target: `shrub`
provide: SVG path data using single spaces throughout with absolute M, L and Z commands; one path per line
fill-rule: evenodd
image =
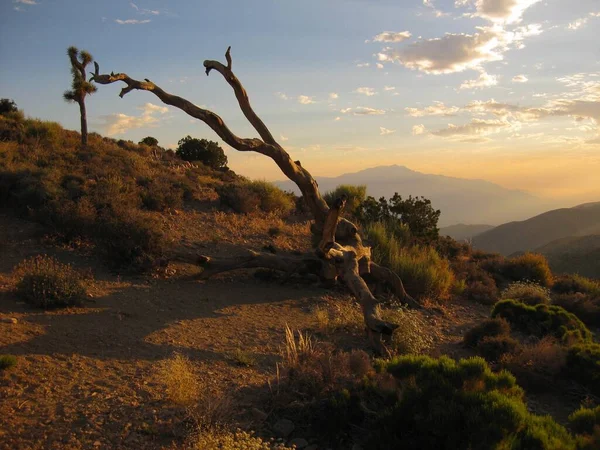
M 592 343 L 581 343 L 573 346 L 568 349 L 566 360 L 565 372 L 570 377 L 589 387 L 596 395 L 600 395 L 600 344 Z
M 4 355 L 0 355 L 0 370 L 5 370 L 9 368 L 13 367 L 17 364 L 17 360 L 16 356 L 3 354 Z
M 529 281 L 534 282 L 542 286 L 547 287 L 551 286 L 553 281 L 552 274 L 547 261 L 543 255 L 531 253 L 526 253 L 522 255 L 512 258 L 507 258 L 501 266 L 500 270 L 502 276 L 511 281 Z
M 217 191 L 220 197 L 221 203 L 231 208 L 236 212 L 241 213 L 249 213 L 259 209 L 266 212 L 277 212 L 283 214 L 288 214 L 295 208 L 295 202 L 291 195 L 286 193 L 271 183 L 264 181 L 246 181 L 246 182 L 235 184 L 228 184 L 218 187 Z
M 253 432 L 248 432 L 240 430 L 230 431 L 223 429 L 211 429 L 207 430 L 201 430 L 196 438 L 185 447 L 194 450 L 292 450 L 292 448 L 287 447 L 283 444 L 270 441 L 266 441 L 259 437 L 255 436 Z
M 25 260 L 18 264 L 13 270 L 13 276 L 16 282 L 16 294 L 27 303 L 43 308 L 64 307 L 81 304 L 86 295 L 86 290 L 84 286 L 82 276 L 69 265 L 61 263 L 54 258 L 44 255 L 38 255 Z
M 508 336 L 510 333 L 510 326 L 508 322 L 501 318 L 495 318 L 491 319 L 487 319 L 482 322 L 471 329 L 464 335 L 463 342 L 470 347 L 476 347 L 484 338 L 489 337 Z
M 408 355 L 396 358 L 382 367 L 394 376 L 402 393 L 392 406 L 378 413 L 367 433 L 365 448 L 374 449 L 401 448 L 405 449 L 452 448 L 487 449 L 491 448 L 536 449 L 574 448 L 573 439 L 564 428 L 548 417 L 536 416 L 528 412 L 522 400 L 523 391 L 516 385 L 514 376 L 504 371 L 494 375 L 483 359 L 477 358 L 455 361 L 445 357 L 434 359 L 428 357 Z
M 372 245 L 373 260 L 389 268 L 398 274 L 410 294 L 417 297 L 423 297 L 430 296 L 438 298 L 447 298 L 454 283 L 454 275 L 450 268 L 449 262 L 441 257 L 432 247 L 420 246 L 404 247 L 393 233 L 383 223 L 373 223 L 366 227 L 365 232 Z
M 592 335 L 582 322 L 573 314 L 568 312 L 559 306 L 551 305 L 539 304 L 535 306 L 530 306 L 514 300 L 500 300 L 494 307 L 492 311 L 492 317 L 501 317 L 507 320 L 513 328 L 525 333 L 539 337 L 550 335 L 555 337 L 565 343 L 578 342 L 592 342 Z
M 529 281 L 519 281 L 512 283 L 505 289 L 501 292 L 500 298 L 505 299 L 512 299 L 517 300 L 528 305 L 546 304 L 550 303 L 550 294 L 548 289 Z
M 498 361 L 503 356 L 507 354 L 514 353 L 520 346 L 519 342 L 515 339 L 509 336 L 503 335 L 505 336 L 492 336 L 494 337 L 486 336 L 477 344 L 477 352 L 487 360 L 490 361 Z
M 592 280 L 576 274 L 571 274 L 567 275 L 563 275 L 557 278 L 552 286 L 552 292 L 559 294 L 581 293 L 585 294 L 600 295 L 600 282 Z
M 184 190 L 177 184 L 163 178 L 156 178 L 149 182 L 142 193 L 142 202 L 145 208 L 154 211 L 165 211 L 169 209 L 178 209 L 182 207 Z
M 186 161 L 199 161 L 208 166 L 214 168 L 223 168 L 227 166 L 227 157 L 221 147 L 216 142 L 204 139 L 196 139 L 188 135 L 178 142 L 178 147 L 176 151 L 177 155 L 182 159 Z
M 568 419 L 570 427 L 576 434 L 590 434 L 594 433 L 594 428 L 600 426 L 600 406 L 593 408 L 586 408 L 582 407 L 578 410 L 569 415 Z
M 566 310 L 576 315 L 586 324 L 592 326 L 600 326 L 600 296 L 592 297 L 591 295 L 578 292 L 572 292 L 574 293 L 556 294 L 553 298 L 553 304 L 562 307 Z
M 398 325 L 392 336 L 392 349 L 399 354 L 419 354 L 424 352 L 433 346 L 433 337 L 429 326 L 418 311 L 409 309 L 405 307 L 395 309 L 385 309 L 381 311 L 382 318 Z
M 344 211 L 353 216 L 357 209 L 365 199 L 366 195 L 366 185 L 360 185 L 356 186 L 352 185 L 338 185 L 334 191 L 326 192 L 323 196 L 323 198 L 327 203 L 331 207 L 337 199 L 344 195 L 347 199 Z

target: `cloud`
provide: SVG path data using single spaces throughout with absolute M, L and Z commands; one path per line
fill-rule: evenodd
M 280 139 L 283 143 L 284 142 L 289 140 L 289 138 L 284 136 L 285 135 L 280 134 Z
M 160 11 L 156 10 L 152 10 L 141 8 L 138 7 L 134 2 L 130 2 L 130 6 L 134 9 L 140 14 L 149 15 L 159 15 L 160 13 Z
M 523 83 L 527 82 L 528 80 L 528 79 L 525 75 L 521 74 L 517 75 L 512 78 L 512 82 Z
M 462 6 L 475 5 L 475 12 L 470 16 L 480 17 L 495 23 L 511 24 L 520 22 L 526 9 L 542 0 L 457 0 L 455 6 Z
M 356 67 L 361 68 L 365 67 L 369 67 L 370 65 L 370 63 L 360 63 L 356 64 Z
M 359 87 L 353 92 L 360 94 L 368 96 L 372 96 L 377 94 L 376 93 L 374 89 L 369 87 Z
M 396 130 L 391 130 L 383 127 L 379 127 L 380 131 L 380 135 L 387 135 L 392 134 L 396 132 Z
M 379 34 L 373 37 L 371 41 L 375 42 L 398 43 L 408 39 L 412 36 L 409 31 L 395 32 L 387 31 Z
M 587 16 L 586 18 L 581 18 L 574 21 L 568 24 L 567 29 L 572 30 L 576 30 L 586 25 L 588 21 L 588 20 Z
M 378 69 L 383 69 L 384 67 L 384 65 L 380 63 L 376 63 L 377 70 Z
M 340 121 L 341 119 L 342 118 L 338 116 L 336 117 L 335 117 L 334 121 Z
M 300 95 L 297 97 L 297 101 L 301 104 L 306 105 L 315 103 L 315 102 L 312 97 L 304 95 Z
M 367 107 L 357 107 L 355 108 L 346 108 L 339 111 L 343 114 L 347 114 L 351 113 L 354 115 L 383 115 L 387 112 L 384 110 Z
M 426 131 L 426 129 L 424 125 L 422 124 L 418 124 L 420 125 L 414 125 L 412 128 L 412 134 L 415 135 L 421 135 L 425 133 Z
M 156 115 L 163 115 L 168 112 L 168 108 L 150 103 L 147 103 L 142 106 L 137 108 L 143 112 L 140 116 L 131 116 L 121 113 L 117 113 L 101 116 L 101 118 L 104 122 L 102 127 L 108 136 L 123 134 L 132 129 L 147 128 L 156 126 L 161 119 Z
M 142 20 L 132 19 L 123 20 L 119 19 L 115 19 L 115 22 L 118 24 L 122 25 L 139 24 L 143 24 L 151 22 L 151 20 L 149 19 Z
M 384 86 L 384 91 L 392 91 L 396 89 L 396 87 L 392 86 Z
M 464 125 L 457 126 L 453 124 L 449 124 L 448 127 L 436 131 L 432 131 L 430 134 L 441 137 L 466 136 L 496 133 L 511 127 L 511 123 L 507 121 L 494 119 L 490 120 L 480 119 L 472 119 L 472 121 Z
M 440 17 L 449 15 L 449 13 L 445 13 L 435 7 L 432 1 L 433 0 L 423 0 L 423 5 L 428 8 L 430 8 L 435 15 L 436 17 Z
M 288 100 L 289 98 L 285 93 L 281 92 L 276 92 L 275 95 L 282 100 Z
M 333 92 L 331 93 L 329 93 L 329 98 L 330 100 L 334 100 L 339 98 L 339 95 L 337 93 Z
M 14 0 L 14 3 L 18 3 L 28 5 L 37 5 L 38 3 L 34 0 Z
M 497 85 L 498 81 L 497 76 L 491 75 L 484 71 L 481 71 L 479 76 L 477 79 L 469 80 L 464 81 L 460 86 L 459 89 L 463 90 L 464 89 L 480 89 Z
M 457 114 L 460 109 L 459 107 L 451 106 L 452 107 L 446 106 L 442 101 L 433 101 L 434 105 L 426 107 L 422 109 L 405 107 L 405 109 L 411 117 L 435 116 L 453 116 Z

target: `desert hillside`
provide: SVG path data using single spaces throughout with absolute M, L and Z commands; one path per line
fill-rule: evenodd
M 182 153 L 167 152 L 157 146 L 110 139 L 92 133 L 85 148 L 80 147 L 78 133 L 16 114 L 1 118 L 0 156 L 0 449 L 182 449 L 259 448 L 263 449 L 438 448 L 452 440 L 460 448 L 488 448 L 513 442 L 525 442 L 513 448 L 571 448 L 592 449 L 597 442 L 593 428 L 579 423 L 598 412 L 597 331 L 600 324 L 600 283 L 579 276 L 554 277 L 543 256 L 530 254 L 509 258 L 474 251 L 467 245 L 436 235 L 435 213 L 426 215 L 431 221 L 402 221 L 394 214 L 378 221 L 363 211 L 364 191 L 355 188 L 346 217 L 357 221 L 373 251 L 373 260 L 400 276 L 411 298 L 410 306 L 403 304 L 392 286 L 364 276 L 379 303 L 379 317 L 398 325 L 381 353 L 365 336 L 364 314 L 344 283 L 329 281 L 297 267 L 256 268 L 246 263 L 260 254 L 264 261 L 314 261 L 311 219 L 301 198 L 294 197 L 267 183 L 248 181 L 225 168 L 181 160 Z M 216 271 L 218 261 L 235 261 L 225 272 Z M 427 204 L 401 203 L 403 207 L 429 208 Z M 506 415 L 512 417 L 510 425 L 497 422 Z M 455 412 L 467 409 L 471 419 Z

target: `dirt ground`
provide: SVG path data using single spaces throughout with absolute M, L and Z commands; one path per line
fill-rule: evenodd
M 256 398 L 244 393 L 267 388 L 267 381 L 274 377 L 276 363 L 280 358 L 286 325 L 302 330 L 313 330 L 317 325 L 313 309 L 327 295 L 345 295 L 339 292 L 330 292 L 316 284 L 259 280 L 248 272 L 231 273 L 205 281 L 193 280 L 194 268 L 178 265 L 169 267 L 170 277 L 141 277 L 112 273 L 93 256 L 46 242 L 44 229 L 35 224 L 0 214 L 0 354 L 15 354 L 18 358 L 18 365 L 0 374 L 0 449 L 160 449 L 182 441 L 189 432 L 185 412 L 169 404 L 154 376 L 158 362 L 180 352 L 194 363 L 204 382 L 217 392 L 234 397 L 240 417 L 256 406 Z M 10 290 L 10 272 L 15 265 L 27 257 L 45 252 L 94 274 L 89 298 L 83 307 L 51 311 L 35 310 L 20 302 Z M 208 213 L 190 212 L 168 219 L 165 225 L 181 245 L 200 248 L 210 255 L 231 255 L 241 251 L 237 244 L 257 249 L 272 241 L 267 232 L 273 225 L 268 217 L 263 224 L 243 227 L 242 217 L 217 216 L 208 222 Z M 428 308 L 423 315 L 434 332 L 435 345 L 432 354 L 448 354 L 455 357 L 470 355 L 459 343 L 465 331 L 489 313 L 489 307 L 459 302 Z M 302 247 L 308 245 L 307 224 L 286 225 L 278 223 L 285 233 L 275 238 L 278 247 Z M 240 367 L 233 355 L 242 350 L 256 362 L 250 367 Z M 239 232 L 229 243 L 218 234 L 228 226 Z M 364 340 L 348 335 L 347 345 L 366 345 Z M 188 231 L 202 219 L 204 223 L 203 231 Z M 5 319 L 17 319 L 17 324 Z

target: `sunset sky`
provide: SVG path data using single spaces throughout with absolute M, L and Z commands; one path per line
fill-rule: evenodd
M 71 81 L 66 48 L 73 45 L 89 51 L 100 64 L 101 72 L 124 72 L 137 79 L 149 78 L 164 89 L 218 113 L 236 134 L 247 138 L 256 135 L 240 113 L 230 86 L 216 73 L 206 78 L 202 64 L 204 59 L 224 60 L 224 51 L 231 44 L 234 71 L 246 88 L 255 109 L 290 153 L 315 175 L 333 176 L 379 165 L 399 164 L 422 172 L 481 179 L 573 204 L 600 200 L 600 2 L 596 0 L 353 0 L 278 0 L 160 1 L 4 0 L 0 5 L 0 96 L 14 99 L 27 115 L 60 122 L 67 128 L 78 129 L 78 108 L 61 100 Z M 88 101 L 89 129 L 116 138 L 137 141 L 151 134 L 165 147 L 175 147 L 178 140 L 187 135 L 217 140 L 211 129 L 174 108 L 165 106 L 149 92 L 134 91 L 119 99 L 120 85 L 101 86 Z M 246 176 L 275 180 L 284 178 L 275 165 L 263 155 L 238 153 L 224 145 L 233 170 Z

